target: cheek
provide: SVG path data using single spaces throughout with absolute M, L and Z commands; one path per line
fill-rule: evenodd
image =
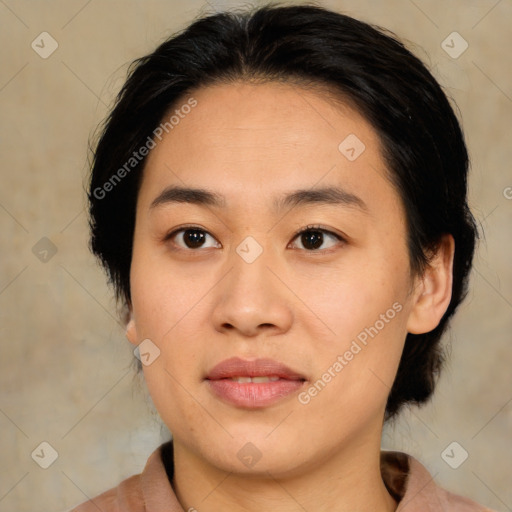
M 354 336 L 340 336 L 327 351 L 315 352 L 317 372 L 309 385 L 298 399 L 304 407 L 304 415 L 314 423 L 324 423 L 328 418 L 331 425 L 331 431 L 342 437 L 356 427 L 372 424 L 374 419 L 381 417 L 397 371 L 405 337 L 402 315 L 403 309 L 391 318 L 395 310 L 389 309 L 383 311 L 394 311 L 388 315 L 388 324 L 383 320 L 368 322 L 365 327 L 353 326 L 352 331 L 358 333 Z
M 204 411 L 192 396 L 195 388 L 190 383 L 183 379 L 184 375 L 180 374 L 166 362 L 162 360 L 159 364 L 153 363 L 152 367 L 144 368 L 144 376 L 149 393 L 157 411 L 165 424 L 177 437 L 184 438 L 196 435 L 198 429 L 208 421 Z
M 194 315 L 194 307 L 201 302 L 208 284 L 204 279 L 200 280 L 198 276 L 187 276 L 182 269 L 169 267 L 162 263 L 162 258 L 155 259 L 144 258 L 144 254 L 134 253 L 131 270 L 130 281 L 132 300 L 139 338 L 149 338 L 158 343 L 172 334 L 189 314 Z
M 316 322 L 305 320 L 310 327 L 324 325 L 327 335 L 315 338 L 315 343 L 323 343 L 326 348 L 332 345 L 334 338 L 336 346 L 348 342 L 376 322 L 391 309 L 384 320 L 388 320 L 388 316 L 393 320 L 398 316 L 393 308 L 395 301 L 403 307 L 406 297 L 407 278 L 399 263 L 395 268 L 382 264 L 383 258 L 374 258 L 374 264 L 369 258 L 365 261 L 355 253 L 352 257 L 347 259 L 340 265 L 320 269 L 307 273 L 297 273 L 293 281 L 295 294 L 308 308 L 312 316 L 316 317 Z
M 196 286 L 190 286 L 190 282 L 186 279 L 175 277 L 181 273 L 162 269 L 161 264 L 156 261 L 141 248 L 141 244 L 135 244 L 130 276 L 131 295 L 138 342 L 149 338 L 158 348 L 160 354 L 151 365 L 143 367 L 146 384 L 157 409 L 160 413 L 168 408 L 175 409 L 186 394 L 182 386 L 187 386 L 187 379 L 199 367 L 196 355 L 201 352 L 195 346 L 191 321 L 197 312 L 194 307 L 199 304 L 204 291 Z
M 318 418 L 325 414 L 326 407 L 332 407 L 333 414 L 342 415 L 348 410 L 368 414 L 380 408 L 385 402 L 396 374 L 406 335 L 408 278 L 398 264 L 396 268 L 379 265 L 367 265 L 362 269 L 362 263 L 352 267 L 351 271 L 330 272 L 330 279 L 306 279 L 298 285 L 297 294 L 306 297 L 314 314 L 309 322 L 310 334 L 304 338 L 310 343 L 307 352 L 314 356 L 315 378 L 302 403 L 309 402 L 315 412 L 314 417 Z

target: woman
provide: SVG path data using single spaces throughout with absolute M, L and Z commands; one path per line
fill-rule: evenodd
M 125 335 L 137 350 L 152 400 L 174 438 L 151 454 L 144 471 L 74 510 L 131 511 L 299 511 L 489 510 L 441 489 L 419 462 L 405 454 L 380 451 L 383 422 L 397 415 L 403 406 L 429 400 L 442 362 L 440 339 L 466 291 L 476 237 L 475 223 L 466 201 L 468 158 L 462 131 L 446 96 L 425 66 L 390 33 L 343 15 L 314 6 L 266 7 L 248 13 L 219 13 L 199 20 L 135 63 L 96 146 L 89 193 L 93 251 L 103 262 L 119 299 L 129 311 Z

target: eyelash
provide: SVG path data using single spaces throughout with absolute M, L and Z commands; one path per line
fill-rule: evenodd
M 300 235 L 309 231 L 315 231 L 332 236 L 340 242 L 345 243 L 346 239 L 342 236 L 318 225 L 308 225 L 305 227 L 300 229 L 293 235 L 292 240 L 293 241 Z M 189 230 L 195 230 L 203 232 L 213 237 L 213 236 L 201 227 L 193 225 L 185 225 L 171 232 L 164 237 L 165 242 L 169 241 L 180 233 Z M 326 249 L 315 249 L 311 250 L 305 249 L 299 249 L 311 254 L 314 253 L 326 253 L 331 252 L 334 248 L 333 247 Z M 180 250 L 194 252 L 198 252 L 201 248 L 197 249 L 179 247 L 175 250 Z
M 306 227 L 299 230 L 293 235 L 292 241 L 299 237 L 299 235 L 309 231 L 315 231 L 323 233 L 333 237 L 339 242 L 345 243 L 346 242 L 345 238 L 340 235 L 329 230 L 319 225 L 307 225 Z M 308 253 L 328 253 L 335 249 L 335 247 L 324 249 L 313 249 L 315 250 L 299 249 L 305 251 Z

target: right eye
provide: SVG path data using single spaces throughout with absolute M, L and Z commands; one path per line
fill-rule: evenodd
M 181 249 L 185 250 L 189 249 L 193 250 L 203 248 L 220 247 L 220 244 L 206 231 L 196 226 L 183 227 L 172 232 L 164 238 L 166 240 L 170 240 Z M 209 237 L 214 243 L 214 245 L 204 245 L 208 238 Z

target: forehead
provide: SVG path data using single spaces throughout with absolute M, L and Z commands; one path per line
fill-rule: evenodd
M 193 109 L 184 109 L 177 121 L 147 157 L 140 197 L 149 206 L 150 196 L 173 184 L 184 186 L 221 190 L 228 203 L 248 201 L 250 197 L 261 202 L 265 198 L 270 206 L 275 203 L 275 198 L 290 190 L 326 186 L 339 186 L 353 194 L 379 201 L 386 197 L 396 203 L 397 196 L 387 177 L 387 170 L 382 158 L 379 138 L 373 128 L 356 110 L 345 104 L 332 101 L 332 95 L 323 94 L 322 90 L 307 90 L 296 85 L 270 82 L 262 84 L 237 83 L 216 85 L 198 89 L 176 103 L 171 113 L 165 115 L 163 121 L 178 110 L 192 97 L 197 103 Z

